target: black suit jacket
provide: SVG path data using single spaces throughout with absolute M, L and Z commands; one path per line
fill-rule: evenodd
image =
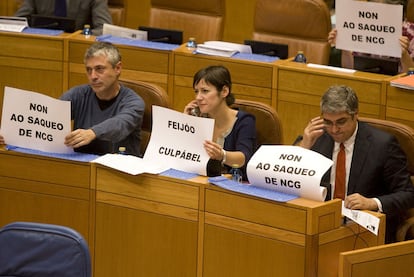
M 387 236 L 391 235 L 394 236 L 398 223 L 404 215 L 406 210 L 414 206 L 414 188 L 411 182 L 409 173 L 407 169 L 407 162 L 406 157 L 395 137 L 389 134 L 360 121 L 356 135 L 348 183 L 347 195 L 357 193 L 369 198 L 377 197 L 381 201 L 383 210 L 387 217 L 387 232 Z M 326 133 L 317 140 L 312 149 L 331 159 L 334 146 L 334 140 Z M 330 183 L 330 170 L 322 178 L 322 183 Z

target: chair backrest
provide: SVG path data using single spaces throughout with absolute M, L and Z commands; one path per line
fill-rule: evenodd
M 327 40 L 328 34 L 332 27 L 331 22 L 330 12 L 324 0 L 257 0 L 255 13 L 253 37 L 254 40 L 261 41 L 284 44 L 288 44 L 289 57 L 294 57 L 298 51 L 303 51 L 307 58 L 307 62 L 327 65 L 329 62 L 330 46 Z
M 259 102 L 247 100 L 240 99 L 236 99 L 235 103 L 231 106 L 234 108 L 237 108 L 245 111 L 255 116 L 256 120 L 257 142 L 257 146 L 268 144 L 283 144 L 283 137 L 281 121 L 275 109 L 269 105 Z
M 413 177 L 414 175 L 414 129 L 404 124 L 387 120 L 376 119 L 374 118 L 359 117 L 360 121 L 366 122 L 375 127 L 392 134 L 396 137 L 402 149 L 405 153 L 407 157 L 408 163 L 408 170 Z
M 115 25 L 120 26 L 124 26 L 125 22 L 125 8 L 121 6 L 109 5 L 108 8 L 109 11 L 112 19 L 112 24 Z
M 141 132 L 141 154 L 144 154 L 149 141 L 152 128 L 152 106 L 155 105 L 168 108 L 170 106 L 169 101 L 169 97 L 166 91 L 161 87 L 151 83 L 140 81 L 135 81 L 123 79 L 119 81 L 125 86 L 134 90 L 137 94 L 141 96 L 145 103 L 145 108 L 144 115 Z
M 87 244 L 81 235 L 71 228 L 57 225 L 28 222 L 15 222 L 7 225 L 0 229 L 0 276 L 12 276 L 27 277 L 31 276 L 54 277 L 71 277 L 75 276 L 80 277 L 91 277 L 91 264 L 89 250 Z
M 187 41 L 190 37 L 194 37 L 199 44 L 209 40 L 221 40 L 223 34 L 225 7 L 225 0 L 211 0 L 207 1 L 189 0 L 151 0 L 150 19 L 149 25 L 153 27 L 183 31 L 183 39 Z

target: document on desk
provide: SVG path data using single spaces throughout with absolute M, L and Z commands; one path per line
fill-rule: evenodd
M 227 57 L 231 57 L 237 53 L 243 53 L 250 54 L 252 53 L 251 46 L 249 45 L 240 44 L 220 41 L 207 41 L 202 44 L 197 45 L 196 51 L 194 52 L 202 54 L 218 56 Z
M 71 109 L 69 101 L 63 101 L 40 93 L 8 87 L 5 87 L 2 113 L 1 128 L 2 135 L 4 136 L 7 144 L 20 147 L 55 153 L 73 153 L 73 149 L 64 145 L 65 136 L 71 132 Z
M 251 158 L 247 166 L 247 174 L 249 181 L 252 186 L 257 186 L 318 201 L 324 201 L 326 196 L 327 191 L 325 187 L 320 186 L 322 177 L 333 164 L 331 160 L 316 152 L 298 146 L 282 145 L 262 145 Z
M 379 218 L 373 215 L 363 211 L 357 210 L 352 210 L 344 207 L 344 201 L 342 201 L 342 215 L 343 215 L 352 220 L 369 231 L 378 236 L 378 232 L 380 220 Z

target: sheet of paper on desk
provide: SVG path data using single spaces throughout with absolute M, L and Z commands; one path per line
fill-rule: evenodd
M 93 162 L 121 171 L 129 174 L 136 175 L 144 173 L 148 173 L 157 174 L 166 170 L 167 168 L 159 164 L 151 164 L 147 163 L 141 158 L 134 156 L 130 155 L 112 154 L 106 154 L 92 161 Z
M 396 87 L 402 88 L 405 89 L 414 90 L 414 75 L 409 75 L 407 76 L 401 77 L 390 81 L 390 85 Z
M 365 228 L 376 235 L 378 235 L 379 222 L 380 222 L 379 218 L 373 215 L 363 211 L 347 209 L 344 205 L 344 201 L 342 201 L 342 215 L 343 215 L 352 220 L 361 226 Z

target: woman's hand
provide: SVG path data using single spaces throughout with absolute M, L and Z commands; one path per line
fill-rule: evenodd
M 218 160 L 222 161 L 224 157 L 223 156 L 223 152 L 222 147 L 218 144 L 214 142 L 207 140 L 205 140 L 203 145 L 206 152 L 209 156 L 211 159 Z
M 192 101 L 186 105 L 183 112 L 186 114 L 190 115 L 194 114 L 192 112 L 197 106 L 198 108 L 197 102 L 198 101 L 194 100 Z

